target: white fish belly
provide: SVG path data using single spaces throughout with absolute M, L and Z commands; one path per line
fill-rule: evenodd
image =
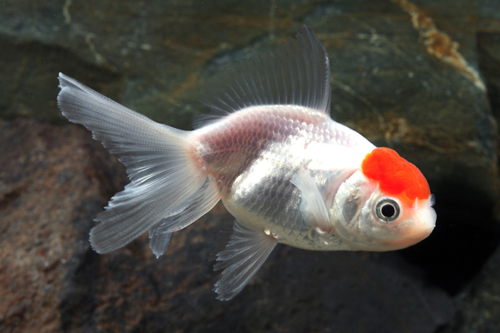
M 196 140 L 197 153 L 206 168 L 217 180 L 223 203 L 231 214 L 242 223 L 261 228 L 267 233 L 273 235 L 279 242 L 306 249 L 325 250 L 339 249 L 342 241 L 333 235 L 326 243 L 324 238 L 319 238 L 314 226 L 304 220 L 300 208 L 300 192 L 289 180 L 302 168 L 306 169 L 315 180 L 324 198 L 332 197 L 340 184 L 360 167 L 362 159 L 374 146 L 356 132 L 330 119 L 327 115 L 300 106 L 264 106 L 250 108 L 231 115 L 220 122 L 203 128 L 196 132 Z

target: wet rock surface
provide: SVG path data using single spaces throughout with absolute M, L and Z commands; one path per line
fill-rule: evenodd
M 32 120 L 17 120 L 13 122 L 0 121 L 0 214 L 0 331 L 36 331 L 51 332 L 60 330 L 62 321 L 66 320 L 59 306 L 74 290 L 67 276 L 81 277 L 80 273 L 84 258 L 91 257 L 96 264 L 100 259 L 90 249 L 87 235 L 93 224 L 93 217 L 101 209 L 107 198 L 121 183 L 124 177 L 124 170 L 115 159 L 111 158 L 97 142 L 93 142 L 85 130 L 74 126 L 58 127 Z M 78 305 L 83 309 L 93 302 L 82 302 Z
M 0 113 L 0 127 L 0 331 L 180 331 L 299 331 L 434 332 L 449 325 L 448 332 L 493 331 L 498 328 L 498 252 L 485 264 L 498 245 L 497 182 L 497 121 L 500 117 L 500 37 L 500 6 L 494 0 L 437 2 L 429 0 L 409 1 L 258 1 L 251 4 L 220 1 L 143 3 L 139 2 L 71 1 L 18 2 L 4 0 L 0 12 Z M 88 235 L 94 217 L 112 195 L 127 182 L 123 168 L 82 128 L 67 124 L 56 108 L 57 72 L 61 71 L 157 121 L 189 130 L 193 115 L 209 111 L 196 100 L 209 80 L 230 63 L 258 53 L 267 52 L 300 29 L 304 22 L 313 28 L 331 56 L 332 117 L 366 135 L 374 144 L 392 147 L 424 171 L 436 196 L 437 226 L 430 238 L 410 249 L 386 254 L 308 252 L 279 246 L 248 287 L 233 302 L 217 302 L 211 289 L 218 277 L 207 260 L 221 224 L 230 227 L 232 220 L 220 206 L 186 230 L 175 234 L 169 252 L 157 261 L 148 249 L 146 236 L 110 255 L 99 256 L 89 248 Z

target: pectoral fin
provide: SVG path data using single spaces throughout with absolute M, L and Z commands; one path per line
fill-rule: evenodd
M 218 263 L 214 266 L 214 270 L 224 269 L 223 276 L 215 285 L 214 289 L 218 295 L 216 299 L 223 300 L 229 300 L 239 293 L 256 273 L 265 261 L 275 246 L 277 242 L 275 238 L 265 233 L 264 230 L 259 230 L 248 226 L 236 220 L 233 228 L 234 232 L 231 236 L 227 247 L 217 255 L 217 259 Z
M 301 201 L 300 208 L 304 221 L 313 225 L 318 228 L 322 232 L 327 233 L 332 231 L 332 227 L 324 200 L 320 193 L 316 183 L 309 173 L 306 169 L 302 169 L 292 177 L 291 182 L 301 191 Z

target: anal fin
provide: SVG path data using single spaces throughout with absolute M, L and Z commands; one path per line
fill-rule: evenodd
M 278 240 L 261 230 L 248 226 L 236 220 L 233 228 L 234 232 L 231 236 L 228 244 L 225 249 L 217 255 L 217 259 L 218 263 L 214 266 L 214 270 L 224 269 L 223 276 L 215 285 L 214 291 L 218 294 L 217 299 L 222 300 L 230 300 L 243 289 L 260 268 L 276 245 Z
M 165 253 L 170 243 L 173 233 L 163 233 L 159 234 L 154 232 L 154 229 L 150 229 L 150 240 L 149 245 L 152 251 L 155 255 L 158 258 Z
M 161 220 L 149 230 L 150 236 L 150 240 L 149 245 L 154 254 L 158 258 L 166 252 L 172 236 L 173 232 L 178 231 L 190 225 L 213 208 L 220 198 L 215 182 L 210 175 L 206 180 L 203 186 L 168 216 Z

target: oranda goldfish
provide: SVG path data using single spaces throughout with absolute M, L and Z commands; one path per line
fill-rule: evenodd
M 218 300 L 229 300 L 240 292 L 262 265 L 277 243 L 312 250 L 384 251 L 404 248 L 425 239 L 434 228 L 436 219 L 430 187 L 419 169 L 388 148 L 377 148 L 360 134 L 333 120 L 329 117 L 331 95 L 329 60 L 325 49 L 310 27 L 304 26 L 301 32 L 270 54 L 250 59 L 230 69 L 210 87 L 208 105 L 212 110 L 227 113 L 192 131 L 179 130 L 153 121 L 101 95 L 72 78 L 60 73 L 58 103 L 62 113 L 69 121 L 83 125 L 126 166 L 130 182 L 123 191 L 116 194 L 94 221 L 101 222 L 90 231 L 90 244 L 97 253 L 108 253 L 124 246 L 145 232 L 149 230 L 150 246 L 156 256 L 164 255 L 174 232 L 185 228 L 205 214 L 220 200 L 236 220 L 227 247 L 217 255 L 216 269 L 224 268 L 221 279 L 215 285 Z

